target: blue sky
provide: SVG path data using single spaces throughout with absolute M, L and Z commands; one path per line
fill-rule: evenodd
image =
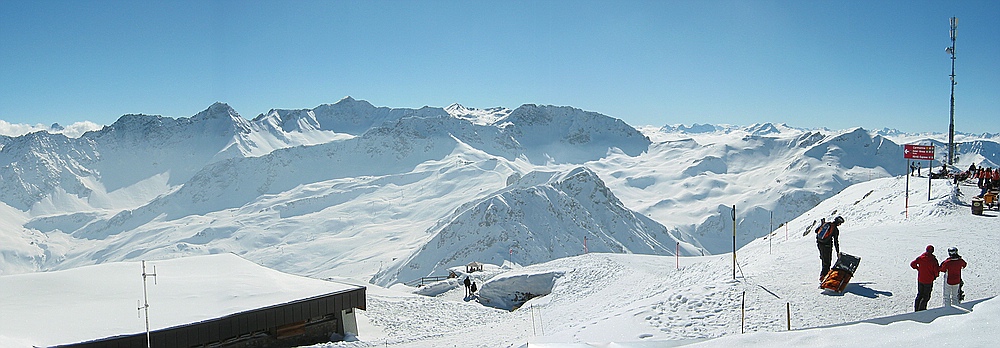
M 380 106 L 415 108 L 427 105 L 443 107 L 455 102 L 471 107 L 515 107 L 526 103 L 567 105 L 620 118 L 632 125 L 785 123 L 798 127 L 897 129 L 910 132 L 947 132 L 949 107 L 948 17 L 959 16 L 957 51 L 956 131 L 1000 133 L 1000 1 L 323 1 L 0 1 L 0 119 L 12 123 L 48 124 L 84 121 L 109 124 L 125 113 L 141 113 L 188 118 L 217 101 L 226 102 L 248 119 L 274 108 L 311 108 L 349 96 Z

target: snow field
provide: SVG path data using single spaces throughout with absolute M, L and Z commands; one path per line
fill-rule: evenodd
M 737 251 L 740 268 L 733 280 L 732 255 L 682 258 L 679 271 L 673 257 L 626 254 L 590 254 L 559 259 L 510 271 L 519 275 L 559 272 L 550 295 L 534 298 L 513 312 L 497 310 L 447 296 L 464 291 L 456 281 L 454 289 L 432 298 L 398 293 L 393 290 L 370 291 L 371 307 L 364 315 L 388 337 L 373 343 L 362 331 L 357 342 L 329 344 L 324 346 L 475 347 L 603 347 L 610 342 L 619 347 L 658 347 L 697 343 L 725 347 L 806 345 L 824 347 L 842 346 L 847 338 L 861 346 L 894 346 L 901 342 L 920 343 L 923 338 L 953 331 L 972 335 L 969 342 L 982 343 L 994 324 L 977 324 L 978 332 L 964 324 L 999 309 L 992 301 L 981 302 L 997 294 L 1000 278 L 983 265 L 999 256 L 993 249 L 998 239 L 989 234 L 995 223 L 990 216 L 972 216 L 966 202 L 973 187 L 961 186 L 958 191 L 945 180 L 932 181 L 931 201 L 926 200 L 927 187 L 915 188 L 911 182 L 909 218 L 905 215 L 905 178 L 897 176 L 854 185 L 789 223 L 786 240 L 784 227 L 777 228 L 769 240 L 761 237 Z M 973 314 L 955 316 L 963 311 L 941 307 L 941 277 L 936 283 L 928 312 L 912 313 L 916 274 L 908 265 L 929 244 L 934 244 L 940 251 L 956 245 L 970 265 L 962 274 L 966 282 L 966 304 L 974 310 Z M 841 228 L 841 251 L 863 258 L 858 270 L 844 294 L 831 294 L 818 289 L 819 260 L 813 235 L 802 233 L 820 217 L 828 218 L 842 214 L 847 221 Z M 790 307 L 792 332 L 787 332 L 786 305 Z M 430 325 L 414 323 L 410 320 L 434 322 Z M 745 303 L 742 329 L 740 307 Z M 882 323 L 845 325 L 866 321 Z

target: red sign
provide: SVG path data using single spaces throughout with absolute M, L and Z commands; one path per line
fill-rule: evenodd
M 934 160 L 934 145 L 919 145 L 905 144 L 904 147 L 904 158 L 910 159 L 923 160 Z

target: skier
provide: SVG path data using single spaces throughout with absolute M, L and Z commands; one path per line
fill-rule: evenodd
M 835 246 L 838 255 L 840 254 L 839 239 L 839 226 L 845 221 L 841 216 L 837 216 L 832 222 L 823 222 L 815 231 L 821 264 L 820 281 L 823 281 L 830 269 L 832 258 L 832 252 Z
M 474 296 L 476 291 L 478 290 L 477 288 L 477 284 L 474 282 L 473 281 L 470 288 L 471 292 L 472 293 L 470 294 Z
M 918 271 L 918 290 L 914 305 L 915 311 L 919 311 L 926 310 L 931 294 L 933 287 L 933 283 L 939 273 L 939 265 L 937 260 L 933 253 L 934 249 L 933 245 L 926 246 L 926 252 L 917 257 L 909 266 Z
M 961 270 L 967 266 L 967 262 L 958 254 L 958 250 L 955 246 L 948 249 L 949 257 L 940 264 L 940 272 L 947 274 L 945 278 L 946 283 L 944 289 L 944 305 L 949 307 L 960 303 L 963 296 L 960 295 L 962 291 L 961 288 L 962 281 L 961 276 Z

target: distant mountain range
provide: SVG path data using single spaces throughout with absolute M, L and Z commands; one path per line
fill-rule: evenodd
M 515 109 L 475 109 L 456 104 L 443 108 L 400 109 L 379 107 L 349 97 L 311 109 L 272 110 L 249 121 L 221 102 L 189 118 L 126 114 L 113 124 L 75 138 L 43 131 L 0 140 L 0 274 L 31 272 L 113 261 L 166 258 L 183 255 L 233 252 L 272 268 L 309 276 L 348 276 L 385 285 L 429 275 L 472 261 L 531 264 L 589 251 L 656 254 L 722 253 L 732 249 L 733 220 L 742 246 L 854 183 L 908 172 L 899 143 L 934 143 L 942 154 L 941 135 L 909 135 L 887 130 L 808 130 L 766 123 L 744 127 L 707 125 L 669 126 L 642 132 L 618 119 L 570 107 L 525 104 Z M 965 137 L 957 149 L 962 167 L 974 163 L 997 167 L 999 148 L 993 136 Z

